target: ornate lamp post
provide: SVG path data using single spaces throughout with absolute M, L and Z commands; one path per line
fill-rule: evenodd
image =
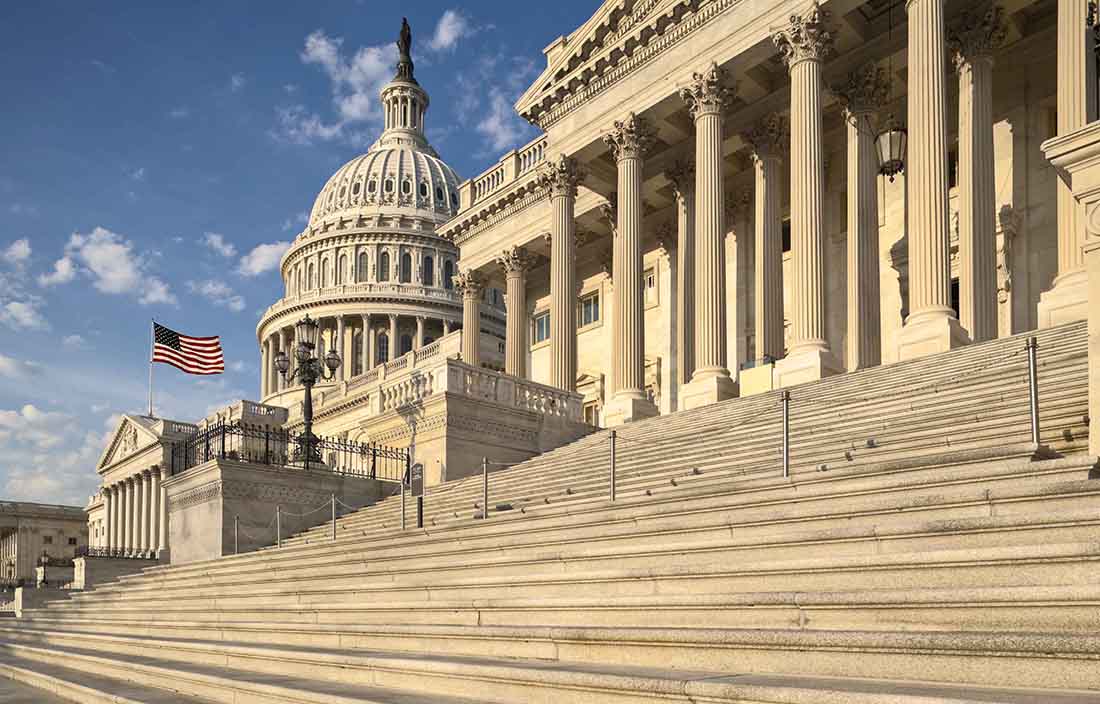
M 304 418 L 304 429 L 298 440 L 298 459 L 307 465 L 311 462 L 318 462 L 322 460 L 317 444 L 317 439 L 312 432 L 313 409 L 312 404 L 312 387 L 318 380 L 332 380 L 341 363 L 340 355 L 334 350 L 330 350 L 323 361 L 313 356 L 317 343 L 318 323 L 307 315 L 295 325 L 298 343 L 293 353 L 298 366 L 291 371 L 291 361 L 285 351 L 281 351 L 275 356 L 274 366 L 285 380 L 293 381 L 297 379 L 305 388 L 305 394 L 303 414 Z

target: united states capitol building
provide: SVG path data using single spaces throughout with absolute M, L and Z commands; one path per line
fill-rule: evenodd
M 545 47 L 545 68 L 514 107 L 541 135 L 464 180 L 427 141 L 431 99 L 417 79 L 406 25 L 394 76 L 379 95 L 386 125 L 377 142 L 337 170 L 315 197 L 309 220 L 281 261 L 283 293 L 257 324 L 259 394 L 198 420 L 124 416 L 96 468 L 103 487 L 87 506 L 89 548 L 78 552 L 72 588 L 20 590 L 0 640 L 0 673 L 74 701 L 204 702 L 631 703 L 871 704 L 1100 703 L 1100 513 L 1100 148 L 1095 9 L 1082 0 L 827 0 L 609 0 Z

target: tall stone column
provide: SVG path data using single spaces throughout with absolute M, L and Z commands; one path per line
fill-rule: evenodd
M 155 467 L 148 472 L 149 480 L 150 495 L 149 508 L 149 529 L 148 550 L 155 552 L 157 548 L 157 543 L 159 528 L 159 523 L 160 511 L 159 507 L 160 493 L 159 487 L 160 481 L 159 470 Z
M 1057 17 L 1057 131 L 1059 136 L 1068 134 L 1097 119 L 1096 108 L 1097 75 L 1093 52 L 1093 41 L 1088 23 L 1088 3 L 1083 0 L 1058 0 Z M 1084 255 L 1086 232 L 1083 208 L 1076 200 L 1064 175 L 1060 174 L 1057 186 L 1057 225 L 1058 271 L 1051 289 L 1041 294 L 1038 310 L 1038 325 L 1043 328 L 1086 318 L 1088 314 L 1088 286 Z
M 526 274 L 533 262 L 523 248 L 514 246 L 497 259 L 505 275 L 506 287 L 506 322 L 505 373 L 522 378 L 527 376 L 526 363 L 528 343 L 527 336 L 528 324 L 526 308 Z
M 131 552 L 135 547 L 134 531 L 136 523 L 135 518 L 136 499 L 135 494 L 135 484 L 132 476 L 124 480 L 125 494 L 125 514 L 124 518 L 125 534 L 124 547 L 127 553 Z
M 617 219 L 616 224 L 618 255 L 613 273 L 613 287 L 615 299 L 615 313 L 620 323 L 612 344 L 612 362 L 616 367 L 619 383 L 611 400 L 605 405 L 605 423 L 610 426 L 657 415 L 657 408 L 645 395 L 645 341 L 642 274 L 643 268 L 641 244 L 643 212 L 642 183 L 643 157 L 653 143 L 651 128 L 644 118 L 630 113 L 624 121 L 615 121 L 612 131 L 603 138 L 617 164 Z
M 138 514 L 139 526 L 138 549 L 144 551 L 149 549 L 150 543 L 150 524 L 151 514 L 150 510 L 151 498 L 151 477 L 149 471 L 144 471 L 138 476 L 138 480 L 140 487 L 139 495 L 140 499 L 140 508 Z
M 425 316 L 416 316 L 416 335 L 414 343 L 414 348 L 418 350 L 422 347 L 424 343 L 425 321 L 426 320 Z
M 443 325 L 443 332 L 444 336 L 445 336 L 451 333 L 451 328 L 452 322 L 448 319 L 444 318 L 442 321 Z
M 576 280 L 575 205 L 579 172 L 576 161 L 562 154 L 557 161 L 547 166 L 542 175 L 543 183 L 548 187 L 552 206 L 550 271 L 551 275 L 550 346 L 551 369 L 550 384 L 567 391 L 575 391 L 577 368 Z
M 776 365 L 775 374 L 777 385 L 786 386 L 822 378 L 842 370 L 842 365 L 830 349 L 825 332 L 825 298 L 824 167 L 821 69 L 823 60 L 832 50 L 832 37 L 826 25 L 830 15 L 815 1 L 802 15 L 791 15 L 788 26 L 775 34 L 772 39 L 789 68 L 791 84 L 791 106 L 790 110 L 791 140 L 791 213 L 792 333 L 788 355 Z
M 361 370 L 363 374 L 373 367 L 373 342 L 371 334 L 371 318 L 370 314 L 362 314 L 362 321 L 361 346 L 360 352 L 361 356 Z
M 339 368 L 339 380 L 344 381 L 348 380 L 350 361 L 346 353 L 345 340 L 346 323 L 343 314 L 337 317 L 337 326 L 335 348 L 338 352 L 343 363 Z
M 899 336 L 898 360 L 907 360 L 952 349 L 968 343 L 968 339 L 951 306 L 950 285 L 945 77 L 946 47 L 944 36 L 944 0 L 907 0 L 908 25 L 908 162 L 906 169 L 908 216 L 909 315 Z
M 757 122 L 752 130 L 742 135 L 743 140 L 751 146 L 754 172 L 755 224 L 754 240 L 755 264 L 754 288 L 755 354 L 757 361 L 780 359 L 784 353 L 783 255 L 781 198 L 782 181 L 781 156 L 789 135 L 788 123 L 782 115 L 772 113 Z
M 269 338 L 263 340 L 261 344 L 261 385 L 260 394 L 261 398 L 265 398 L 269 394 L 270 366 L 271 355 L 270 351 L 271 341 Z
M 103 546 L 109 546 L 111 533 L 114 524 L 112 519 L 113 499 L 111 488 L 107 487 L 101 490 L 101 494 L 103 498 L 104 512 L 104 539 Z
M 875 145 L 874 113 L 889 99 L 890 85 L 887 71 L 870 62 L 850 74 L 845 83 L 834 91 L 843 105 L 847 134 L 847 326 L 846 365 L 849 372 L 881 364 L 880 283 L 880 255 L 877 182 L 879 165 Z
M 463 308 L 463 329 L 461 351 L 463 361 L 475 367 L 480 367 L 480 310 L 481 296 L 484 285 L 484 280 L 480 273 L 474 270 L 466 270 L 455 277 L 455 286 L 462 292 Z
M 695 226 L 694 220 L 695 196 L 695 176 L 694 165 L 677 163 L 667 175 L 673 187 L 676 199 L 677 225 L 677 247 L 676 264 L 677 274 L 676 349 L 678 366 L 676 382 L 680 388 L 690 382 L 694 369 L 694 304 Z
M 726 365 L 724 222 L 722 156 L 722 112 L 731 99 L 732 91 L 725 86 L 724 72 L 714 63 L 705 72 L 693 74 L 691 83 L 680 90 L 680 96 L 685 102 L 694 121 L 696 133 L 695 238 L 695 321 L 694 368 L 691 382 L 682 391 L 684 408 L 693 408 L 717 402 L 736 395 L 736 386 Z
M 162 468 L 158 467 L 156 469 L 158 478 L 157 489 L 159 495 L 158 502 L 158 508 L 159 514 L 158 521 L 157 544 L 158 555 L 168 549 L 168 520 L 167 491 L 164 486 L 165 472 Z
M 110 492 L 112 496 L 112 505 L 111 524 L 109 532 L 110 543 L 110 547 L 114 549 L 118 549 L 122 547 L 122 510 L 123 498 L 121 488 L 119 484 L 115 484 L 110 487 Z
M 958 202 L 960 282 L 960 323 L 975 343 L 997 338 L 997 301 L 993 114 L 992 109 L 993 53 L 1004 41 L 1003 10 L 994 4 L 984 13 L 966 13 L 950 41 L 959 78 L 959 129 Z
M 398 316 L 395 314 L 389 314 L 389 336 L 387 355 L 387 361 L 391 361 L 397 358 L 399 341 L 398 338 Z

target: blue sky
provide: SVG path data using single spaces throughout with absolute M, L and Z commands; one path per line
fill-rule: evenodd
M 193 335 L 221 334 L 229 366 L 226 375 L 202 380 L 159 364 L 156 370 L 157 411 L 168 418 L 195 419 L 227 401 L 258 396 L 258 354 L 253 330 L 260 312 L 280 296 L 276 262 L 287 243 L 300 230 L 316 193 L 338 166 L 366 149 L 381 129 L 376 89 L 393 75 L 394 43 L 404 12 L 412 25 L 417 78 L 432 97 L 427 123 L 434 146 L 463 178 L 479 173 L 502 153 L 531 139 L 536 132 L 512 113 L 511 104 L 545 64 L 541 51 L 552 39 L 579 26 L 597 7 L 592 1 L 397 4 L 371 1 L 126 3 L 44 1 L 2 4 L 0 14 L 0 196 L 0 498 L 82 504 L 98 484 L 93 467 L 117 412 L 145 412 L 151 318 Z

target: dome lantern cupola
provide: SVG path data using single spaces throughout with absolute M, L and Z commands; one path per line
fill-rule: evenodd
M 410 139 L 418 143 L 426 144 L 424 133 L 424 118 L 430 101 L 428 95 L 415 79 L 413 62 L 411 56 L 411 32 L 406 18 L 403 20 L 400 36 L 397 42 L 399 57 L 394 78 L 382 88 L 380 96 L 383 108 L 385 129 L 379 142 L 385 142 L 390 137 Z

